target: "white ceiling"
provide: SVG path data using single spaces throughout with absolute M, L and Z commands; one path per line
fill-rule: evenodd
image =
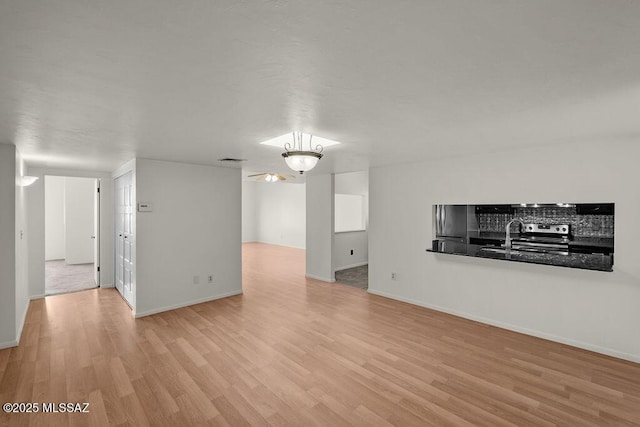
M 327 148 L 317 172 L 341 172 L 394 163 L 545 144 L 594 142 L 640 141 L 640 1 L 622 0 L 509 1 L 477 0 L 406 1 L 398 0 L 250 0 L 14 1 L 0 2 L 0 142 L 16 144 L 31 165 L 112 170 L 134 156 L 217 165 L 218 157 L 247 157 L 246 171 L 288 172 L 277 148 L 257 144 L 295 129 L 344 142 L 341 146 Z

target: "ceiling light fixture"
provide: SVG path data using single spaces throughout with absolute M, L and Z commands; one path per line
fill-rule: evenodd
M 291 132 L 286 133 L 286 134 L 260 142 L 260 145 L 272 146 L 284 149 L 286 144 L 291 142 Z M 317 135 L 313 135 L 313 139 L 314 143 L 322 145 L 325 149 L 329 147 L 342 144 L 340 142 L 322 137 Z M 308 139 L 310 135 L 302 132 L 303 139 Z
M 294 176 L 290 175 L 284 175 L 276 173 L 259 173 L 246 176 L 249 178 L 253 178 L 257 181 L 263 181 L 267 182 L 272 183 L 280 181 L 286 181 L 284 180 L 295 178 Z
M 285 151 L 282 155 L 288 167 L 302 174 L 313 169 L 322 157 L 323 146 L 319 144 L 314 147 L 312 145 L 313 135 L 308 135 L 309 137 L 308 142 L 309 150 L 303 150 L 303 133 L 299 132 L 292 132 L 293 144 L 288 142 L 284 145 Z

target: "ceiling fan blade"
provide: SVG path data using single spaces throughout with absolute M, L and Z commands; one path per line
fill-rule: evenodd
M 269 175 L 266 173 L 258 173 L 260 174 L 255 174 L 249 175 L 246 177 L 256 177 Z
M 289 179 L 295 178 L 294 176 L 290 175 L 275 174 L 275 175 L 278 179 L 279 180 L 283 181 Z

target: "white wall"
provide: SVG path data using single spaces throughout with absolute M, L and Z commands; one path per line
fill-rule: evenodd
M 257 223 L 258 215 L 257 211 L 258 205 L 256 198 L 256 187 L 258 183 L 249 181 L 242 181 L 242 243 L 251 242 L 255 242 L 259 240 L 257 229 Z
M 94 233 L 94 213 L 95 179 L 73 177 L 45 176 L 45 260 L 54 260 L 65 259 L 67 264 L 81 264 L 94 262 L 94 243 L 91 237 Z
M 640 236 L 637 220 L 640 214 L 640 193 L 637 189 L 640 173 L 637 164 L 640 148 L 637 144 L 615 144 L 603 141 L 596 144 L 569 145 L 473 156 L 429 163 L 417 163 L 371 169 L 369 249 L 370 292 L 437 309 L 484 322 L 631 360 L 640 361 L 640 265 L 637 246 Z M 428 253 L 432 238 L 432 204 L 520 203 L 528 201 L 616 202 L 615 259 L 614 272 L 602 272 Z M 397 272 L 397 280 L 391 280 L 391 272 Z M 542 168 L 538 159 L 545 159 Z
M 65 179 L 65 197 L 64 201 L 65 207 L 64 211 L 65 217 L 65 256 L 66 264 L 85 264 L 94 262 L 94 242 L 91 237 L 94 233 L 94 218 L 95 179 L 88 178 L 69 177 Z
M 245 181 L 242 184 L 243 193 L 242 200 L 242 242 L 259 242 L 304 249 L 306 245 L 306 184 L 294 184 L 282 182 L 273 183 Z
M 111 173 L 96 171 L 89 171 L 46 168 L 28 168 L 29 175 L 41 178 L 26 189 L 27 213 L 27 222 L 29 230 L 28 247 L 29 256 L 28 260 L 29 293 L 32 298 L 43 297 L 45 293 L 45 218 L 44 175 L 54 176 L 87 177 L 100 179 L 101 191 L 100 218 L 100 233 L 102 237 L 100 241 L 100 264 L 101 268 L 100 283 L 101 287 L 113 287 L 113 197 L 112 189 L 113 183 Z
M 275 183 L 257 182 L 255 187 L 258 241 L 265 243 L 300 248 L 304 249 L 306 245 L 306 188 L 304 184 Z
M 15 328 L 16 344 L 19 343 L 29 304 L 28 275 L 27 263 L 28 249 L 26 214 L 26 207 L 25 192 L 29 190 L 29 187 L 16 186 L 15 195 L 15 261 Z M 22 176 L 27 175 L 25 166 L 22 157 L 16 148 L 15 165 L 15 178 L 14 182 L 18 182 Z
M 61 260 L 65 258 L 65 222 L 64 218 L 65 200 L 65 178 L 56 176 L 44 176 L 46 190 L 45 195 L 45 260 Z
M 18 345 L 29 301 L 27 285 L 28 277 L 26 255 L 28 246 L 26 238 L 28 229 L 25 219 L 25 188 L 19 185 L 22 176 L 26 174 L 25 167 L 20 154 L 13 145 L 0 144 L 0 349 Z
M 15 147 L 11 145 L 0 144 L 0 349 L 16 345 L 16 305 L 15 282 L 15 226 L 16 168 L 16 154 Z
M 345 194 L 362 195 L 364 199 L 363 204 L 364 208 L 365 228 L 368 228 L 369 212 L 369 171 L 361 171 L 357 172 L 341 173 L 335 175 L 335 190 L 336 194 Z
M 358 172 L 352 172 L 335 174 L 335 192 L 339 194 L 347 194 L 368 195 L 369 191 L 369 171 L 360 171 Z
M 309 225 L 306 229 L 306 276 L 312 278 L 328 282 L 334 282 L 333 252 L 334 232 L 334 175 L 309 175 L 306 179 L 306 221 Z
M 358 231 L 366 229 L 365 223 L 364 206 L 364 199 L 362 195 L 342 194 L 335 193 L 335 216 L 334 220 L 335 224 L 335 232 Z
M 241 278 L 241 171 L 237 169 L 215 167 L 142 159 L 136 159 L 136 194 L 138 202 L 147 202 L 153 204 L 153 212 L 138 212 L 136 216 L 136 316 L 138 317 L 182 306 L 242 293 Z M 200 284 L 193 284 L 193 276 L 200 276 Z M 213 275 L 213 284 L 206 283 L 209 274 Z
M 335 233 L 334 237 L 333 260 L 334 270 L 338 271 L 368 264 L 368 231 L 355 231 L 353 232 L 345 232 Z M 353 255 L 350 254 L 353 249 Z

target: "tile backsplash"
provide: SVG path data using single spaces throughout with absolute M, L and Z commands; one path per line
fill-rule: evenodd
M 575 207 L 561 208 L 563 207 L 520 207 L 515 209 L 515 214 L 483 213 L 478 213 L 478 223 L 480 231 L 495 232 L 504 232 L 506 225 L 511 219 L 516 218 L 520 219 L 527 223 L 552 224 L 571 224 L 572 235 L 580 237 L 614 237 L 614 215 L 583 215 L 577 214 Z M 517 232 L 520 225 L 516 223 L 511 226 L 511 232 Z

